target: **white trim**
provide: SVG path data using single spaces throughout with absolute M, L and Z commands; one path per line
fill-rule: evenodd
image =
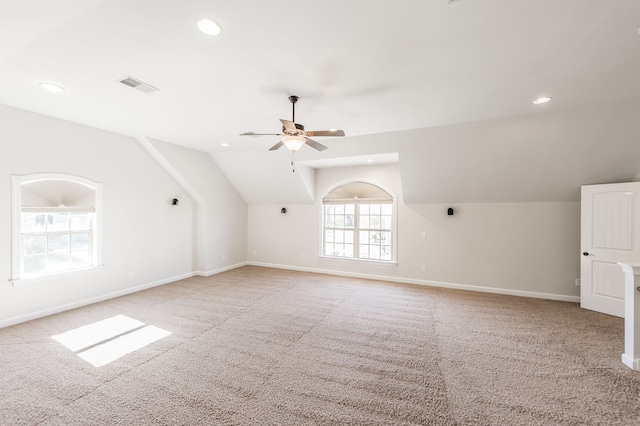
M 397 194 L 389 190 L 384 186 L 371 179 L 360 179 L 357 178 L 344 180 L 334 186 L 321 197 L 319 203 L 319 229 L 319 247 L 318 256 L 323 258 L 332 259 L 341 259 L 358 260 L 366 262 L 384 262 L 397 264 L 398 256 L 398 237 L 399 233 L 398 226 L 399 222 L 398 217 L 398 199 Z M 359 204 L 366 204 L 370 200 L 375 204 L 392 204 L 392 240 L 391 244 L 392 254 L 392 259 L 388 261 L 373 259 L 349 258 L 335 257 L 324 255 L 325 246 L 324 242 L 325 220 L 324 211 L 325 202 L 324 197 L 337 188 L 344 185 L 348 185 L 350 183 L 366 183 L 380 188 L 392 197 L 390 201 L 380 202 L 374 202 L 377 200 L 365 198 L 356 200 L 352 200 L 350 204 L 358 205 Z M 354 253 L 358 250 L 357 243 L 358 235 L 354 234 Z M 327 204 L 334 204 L 332 199 L 328 199 Z M 360 228 L 356 225 L 353 230 L 358 232 Z M 341 201 L 335 204 L 348 204 Z
M 36 284 L 47 281 L 70 278 L 83 275 L 99 270 L 105 266 L 103 265 L 96 265 L 98 266 L 93 266 L 44 274 L 23 277 L 9 280 L 10 283 L 15 287 L 33 284 Z
M 195 275 L 207 277 L 234 269 L 244 266 L 248 265 L 248 261 L 244 261 L 246 262 L 243 262 L 227 266 L 213 270 L 209 271 L 195 271 L 194 274 Z
M 623 364 L 635 371 L 640 371 L 640 360 L 631 358 L 630 356 L 625 353 L 624 352 L 621 356 L 621 360 Z
M 385 281 L 452 289 L 514 296 L 580 303 L 580 297 L 557 294 L 534 292 L 472 285 L 434 281 L 368 274 L 337 271 L 303 267 L 249 261 L 247 265 L 272 268 L 333 275 L 369 279 L 379 281 Z
M 102 198 L 103 184 L 80 176 L 70 174 L 46 172 L 47 173 L 37 173 L 26 175 L 11 175 L 12 189 L 12 249 L 11 253 L 12 257 L 12 264 L 11 277 L 10 281 L 14 282 L 22 279 L 24 274 L 22 262 L 21 262 L 23 250 L 21 232 L 22 194 L 22 185 L 43 181 L 63 181 L 85 186 L 94 191 L 94 208 L 92 232 L 92 268 L 102 264 L 102 248 L 100 243 L 102 239 Z M 82 209 L 86 209 L 85 205 Z
M 319 255 L 317 259 L 324 261 L 333 261 L 350 263 L 383 265 L 392 266 L 397 266 L 398 262 L 394 260 L 391 261 L 374 259 L 367 259 L 344 257 L 336 257 L 323 255 Z
M 0 321 L 0 328 L 6 327 L 66 311 L 78 308 L 144 290 L 162 285 L 168 284 L 195 276 L 210 276 L 215 274 L 247 265 L 247 261 L 235 265 L 206 272 L 191 272 L 163 279 L 138 286 L 109 293 L 46 309 L 15 317 L 10 318 Z

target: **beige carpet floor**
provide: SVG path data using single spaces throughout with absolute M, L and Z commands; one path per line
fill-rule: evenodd
M 623 320 L 578 308 L 577 304 L 398 284 L 255 267 L 244 267 L 210 277 L 196 277 L 0 330 L 0 425 L 297 425 L 314 424 L 395 425 L 640 425 L 640 374 L 626 368 L 619 359 L 623 349 Z M 102 367 L 95 367 L 50 337 L 116 315 L 124 315 L 173 333 Z

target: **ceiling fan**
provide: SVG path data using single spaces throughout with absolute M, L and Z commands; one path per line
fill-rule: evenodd
M 314 140 L 309 138 L 309 136 L 345 136 L 344 131 L 335 129 L 316 131 L 305 131 L 304 126 L 295 122 L 295 105 L 299 98 L 293 95 L 288 98 L 292 104 L 292 120 L 279 119 L 283 125 L 281 133 L 273 134 L 268 134 L 249 132 L 240 134 L 240 136 L 261 136 L 265 135 L 278 136 L 283 136 L 282 140 L 268 150 L 276 150 L 284 145 L 293 153 L 297 152 L 305 144 L 319 151 L 327 150 L 327 147 Z

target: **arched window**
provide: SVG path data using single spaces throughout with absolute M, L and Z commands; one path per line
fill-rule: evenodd
M 37 174 L 39 175 L 12 176 L 13 192 L 13 281 L 70 271 L 95 267 L 100 264 L 100 236 L 101 184 L 80 177 L 61 174 Z
M 337 187 L 323 198 L 323 255 L 329 257 L 382 261 L 390 262 L 396 260 L 395 247 L 395 198 L 384 190 L 375 185 L 363 182 L 354 182 Z

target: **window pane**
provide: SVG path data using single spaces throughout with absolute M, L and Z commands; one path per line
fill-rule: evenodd
M 370 228 L 369 217 L 370 216 L 360 216 L 359 225 L 360 228 L 366 229 Z
M 66 252 L 68 256 L 70 249 L 70 234 L 66 234 L 62 235 L 48 235 L 48 253 L 55 253 Z
M 329 243 L 333 243 L 335 241 L 334 238 L 334 231 L 332 230 L 325 230 L 325 242 Z
M 63 253 L 53 253 L 48 256 L 48 263 L 47 268 L 50 272 L 66 270 L 69 269 L 70 259 L 70 255 L 68 251 Z
M 344 256 L 347 257 L 354 257 L 354 248 L 352 244 L 346 244 L 345 247 Z
M 335 242 L 338 243 L 343 243 L 344 241 L 344 231 L 335 231 Z
M 346 243 L 353 244 L 354 240 L 354 232 L 352 231 L 345 231 L 344 234 L 344 240 Z
M 381 207 L 381 214 L 390 216 L 392 215 L 393 205 L 391 204 L 382 204 Z
M 354 215 L 350 214 L 345 216 L 345 227 L 348 228 L 353 228 L 354 226 Z
M 89 233 L 79 233 L 71 235 L 71 251 L 84 250 L 88 250 L 89 246 Z
M 379 233 L 381 240 L 381 244 L 385 245 L 389 245 L 391 242 L 391 232 L 381 232 Z
M 23 253 L 25 256 L 30 255 L 42 254 L 46 254 L 46 236 L 27 236 L 23 238 Z
M 334 205 L 325 205 L 325 214 L 333 214 L 334 212 Z
M 87 230 L 91 229 L 91 219 L 92 213 L 72 213 L 70 216 L 70 230 L 74 231 L 79 230 Z
M 363 205 L 359 205 L 359 213 L 362 214 L 368 215 L 369 213 L 369 205 L 365 204 L 361 204 Z
M 380 224 L 381 229 L 391 230 L 391 216 L 382 216 L 381 219 L 381 226 Z
M 345 206 L 343 205 L 337 205 L 336 204 L 335 209 L 336 214 L 343 215 L 345 212 Z
M 380 238 L 381 240 L 380 233 L 378 232 L 369 232 L 369 244 L 373 244 L 378 245 L 380 244 Z
M 378 216 L 370 216 L 369 228 L 372 229 L 380 229 L 380 217 Z
M 342 215 L 336 215 L 335 218 L 335 222 L 334 226 L 337 228 L 343 228 L 345 223 L 345 217 Z
M 370 205 L 370 214 L 373 215 L 379 215 L 381 210 L 381 206 L 378 204 L 374 204 Z
M 36 274 L 45 271 L 46 267 L 46 255 L 36 255 L 34 256 L 26 256 L 22 259 L 24 259 L 24 270 L 25 274 Z
M 369 246 L 367 245 L 360 245 L 359 248 L 359 258 L 361 258 L 365 259 L 369 258 Z
M 380 259 L 380 247 L 378 246 L 372 246 L 374 245 L 370 246 L 369 257 L 372 259 Z
M 69 213 L 48 213 L 48 219 L 49 225 L 47 229 L 48 232 L 65 231 L 69 230 Z
M 333 250 L 333 244 L 331 243 L 327 243 L 323 246 L 325 247 L 324 252 L 324 254 L 328 256 L 332 256 L 334 255 Z
M 369 238 L 369 232 L 367 231 L 360 231 L 359 234 L 359 239 L 362 245 L 363 244 L 368 244 Z
M 332 215 L 327 215 L 326 218 L 325 226 L 328 227 L 335 227 L 335 223 L 334 216 Z
M 353 204 L 347 204 L 349 205 L 345 205 L 345 214 L 354 215 L 355 213 L 355 205 Z
M 22 213 L 21 218 L 22 218 L 21 231 L 23 233 L 41 233 L 46 231 L 46 215 L 42 213 Z
M 76 251 L 71 252 L 71 262 L 74 267 L 90 266 L 89 257 L 89 250 L 80 250 Z
M 381 260 L 391 260 L 391 247 L 389 246 L 383 246 L 379 249 L 381 249 Z

